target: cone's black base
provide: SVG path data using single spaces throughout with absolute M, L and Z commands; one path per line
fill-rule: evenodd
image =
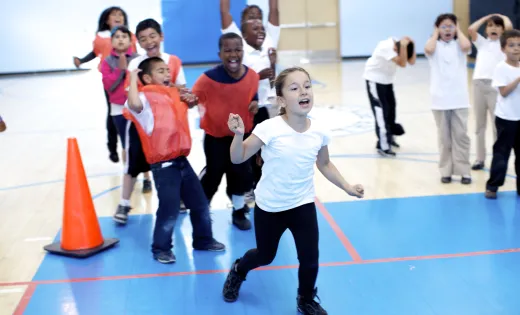
M 109 239 L 105 239 L 103 244 L 97 247 L 89 249 L 82 250 L 72 251 L 65 250 L 61 248 L 61 243 L 57 242 L 44 247 L 45 250 L 53 254 L 59 255 L 76 258 L 87 258 L 112 247 L 118 243 L 119 243 L 119 239 L 111 238 L 107 238 Z

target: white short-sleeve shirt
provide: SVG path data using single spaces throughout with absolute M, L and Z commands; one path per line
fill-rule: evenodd
M 498 92 L 496 108 L 495 109 L 495 115 L 505 120 L 516 121 L 520 121 L 520 86 L 517 86 L 508 96 L 504 97 Z M 514 67 L 510 65 L 505 61 L 501 61 L 496 67 L 493 74 L 492 82 L 492 86 L 498 89 L 500 87 L 506 86 L 515 80 L 520 77 L 520 67 Z
M 143 108 L 140 113 L 138 113 L 131 109 L 128 105 L 128 99 L 124 105 L 129 111 L 136 119 L 140 125 L 148 135 L 151 135 L 154 127 L 154 116 L 149 103 L 144 93 L 140 92 L 139 95 Z
M 366 61 L 363 78 L 366 80 L 381 84 L 392 84 L 394 81 L 397 69 L 397 65 L 392 59 L 398 56 L 397 52 L 395 50 L 395 41 L 393 38 L 389 38 L 378 43 L 371 57 Z
M 260 139 L 264 144 L 261 150 L 261 155 L 264 163 L 262 167 L 262 176 L 255 190 L 255 202 L 262 210 L 270 212 L 278 212 L 292 209 L 305 204 L 313 202 L 315 197 L 314 180 L 314 168 L 319 150 L 324 146 L 328 145 L 330 137 L 327 133 L 327 129 L 322 127 L 317 120 L 311 118 L 311 124 L 309 129 L 301 134 L 297 132 L 289 126 L 281 116 L 276 116 L 257 125 L 252 133 Z
M 140 55 L 132 60 L 129 64 L 128 67 L 128 71 L 132 71 L 138 68 L 139 64 L 143 61 L 149 58 L 147 55 Z M 184 70 L 182 66 L 182 64 L 176 79 L 175 84 L 180 85 L 186 85 L 186 80 Z M 166 53 L 161 53 L 160 57 L 167 65 L 169 62 L 170 55 Z
M 430 65 L 430 80 L 431 108 L 434 110 L 449 110 L 465 108 L 469 108 L 469 99 L 467 69 L 467 55 L 471 53 L 471 49 L 466 55 L 461 49 L 458 40 L 451 40 L 449 43 L 438 39 L 434 53 L 431 55 L 426 54 Z
M 268 22 L 266 28 L 266 35 L 261 50 L 257 50 L 247 44 L 243 38 L 244 54 L 242 63 L 258 73 L 263 70 L 271 66 L 268 52 L 270 48 L 277 48 L 280 36 L 280 26 L 275 26 Z M 268 106 L 270 105 L 269 98 L 275 97 L 275 90 L 270 85 L 269 79 L 260 80 L 258 91 L 259 107 Z M 231 33 L 236 33 L 242 37 L 242 33 L 235 22 L 232 22 L 230 26 L 222 30 L 222 34 Z
M 500 43 L 500 40 L 491 40 L 482 36 L 483 35 L 477 34 L 477 39 L 474 43 L 477 49 L 477 54 L 474 72 L 473 77 L 474 80 L 479 79 L 492 79 L 494 69 L 500 62 L 505 60 L 505 55 L 502 51 Z

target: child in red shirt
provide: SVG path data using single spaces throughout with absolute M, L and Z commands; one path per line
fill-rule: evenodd
M 200 128 L 205 131 L 204 144 L 204 149 L 206 157 L 206 167 L 200 180 L 209 202 L 217 191 L 224 174 L 226 174 L 227 184 L 227 193 L 233 204 L 233 211 L 232 218 L 233 224 L 243 231 L 251 229 L 251 224 L 245 215 L 249 210 L 245 202 L 244 194 L 252 188 L 251 164 L 246 162 L 236 165 L 231 162 L 230 155 L 230 148 L 234 133 L 227 127 L 227 119 L 230 113 L 240 112 L 239 116 L 243 117 L 247 134 L 251 132 L 253 125 L 253 118 L 258 109 L 258 97 L 259 75 L 250 68 L 242 64 L 243 52 L 243 44 L 242 39 L 238 34 L 228 33 L 221 36 L 219 42 L 219 54 L 222 64 L 204 73 L 196 82 L 192 90 L 199 99 L 199 108 L 201 112 Z
M 152 250 L 154 259 L 162 263 L 175 263 L 176 258 L 172 250 L 172 236 L 179 213 L 181 197 L 190 211 L 190 217 L 193 228 L 193 248 L 198 250 L 219 251 L 225 250 L 225 246 L 214 239 L 212 233 L 211 220 L 209 212 L 209 205 L 197 175 L 193 170 L 187 158 L 191 150 L 191 138 L 187 112 L 188 108 L 187 103 L 194 104 L 195 97 L 186 93 L 181 98 L 178 88 L 170 87 L 171 77 L 167 64 L 160 57 L 152 57 L 143 61 L 136 70 L 131 72 L 128 100 L 125 106 L 124 115 L 134 123 L 142 143 L 144 154 L 151 167 L 159 201 L 153 236 Z M 138 89 L 138 79 L 145 85 Z

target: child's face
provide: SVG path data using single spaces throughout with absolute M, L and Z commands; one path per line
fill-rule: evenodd
M 238 38 L 231 39 L 224 39 L 222 47 L 219 53 L 219 56 L 226 70 L 230 73 L 236 73 L 240 71 L 242 63 L 243 55 L 243 44 L 242 39 Z
M 146 84 L 152 84 L 159 85 L 170 86 L 171 81 L 171 77 L 169 69 L 166 63 L 162 62 L 155 62 L 152 67 L 151 74 L 147 74 L 143 76 L 143 80 L 144 80 Z
M 515 37 L 511 38 L 508 38 L 505 46 L 502 50 L 506 55 L 508 60 L 513 62 L 517 62 L 520 61 L 520 37 Z
M 128 34 L 119 30 L 118 29 L 112 38 L 112 46 L 116 51 L 121 52 L 125 52 L 129 49 L 131 42 L 130 38 Z
M 124 25 L 125 21 L 124 16 L 122 11 L 118 10 L 113 10 L 108 17 L 107 23 L 110 28 L 111 29 L 112 29 L 117 26 Z
M 438 27 L 440 36 L 443 41 L 448 42 L 454 39 L 454 38 L 456 34 L 456 26 L 454 22 L 450 19 L 445 19 L 440 23 Z
M 502 34 L 503 34 L 504 30 L 501 26 L 496 25 L 493 21 L 489 21 L 487 24 L 486 29 L 486 34 L 489 39 L 494 40 L 498 40 Z
M 154 28 L 148 28 L 142 31 L 137 34 L 140 47 L 144 49 L 147 53 L 147 57 L 159 57 L 160 53 L 161 42 L 163 41 L 163 35 L 158 33 Z
M 306 73 L 300 71 L 296 71 L 289 74 L 285 79 L 284 85 L 282 89 L 282 95 L 284 96 L 279 97 L 279 102 L 281 106 L 285 108 L 288 113 L 305 116 L 310 112 L 313 106 L 313 92 L 310 79 Z
M 250 20 L 245 23 L 248 23 L 246 27 L 246 31 L 243 35 L 246 42 L 251 46 L 257 49 L 261 48 L 264 42 L 265 38 L 265 30 L 261 20 Z

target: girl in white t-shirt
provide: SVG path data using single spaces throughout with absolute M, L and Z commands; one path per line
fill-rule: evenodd
M 469 106 L 469 96 L 467 80 L 467 55 L 471 53 L 471 43 L 463 33 L 458 25 L 456 16 L 452 14 L 442 14 L 437 18 L 433 35 L 427 42 L 425 46 L 425 53 L 430 63 L 430 90 L 432 101 L 431 106 L 438 130 L 440 157 L 439 165 L 442 183 L 450 183 L 453 175 L 461 175 L 461 184 L 471 184 L 471 166 L 469 161 L 470 149 L 470 139 L 467 132 L 467 126 Z
M 476 148 L 476 160 L 472 168 L 474 170 L 480 170 L 484 168 L 486 152 L 485 138 L 488 113 L 493 123 L 494 121 L 494 112 L 497 99 L 497 90 L 492 87 L 491 83 L 493 72 L 498 63 L 505 60 L 505 56 L 500 45 L 500 36 L 507 30 L 512 29 L 512 24 L 509 18 L 498 14 L 490 14 L 474 22 L 469 28 L 468 32 L 478 51 L 473 77 L 474 111 L 476 122 L 477 147 Z M 479 34 L 478 31 L 485 22 L 486 24 L 486 37 Z M 494 138 L 496 141 L 496 127 L 492 124 Z
M 307 117 L 313 106 L 313 94 L 310 76 L 303 68 L 290 68 L 281 72 L 275 82 L 275 87 L 278 104 L 281 109 L 280 115 L 258 124 L 249 137 L 243 142 L 244 125 L 240 116 L 231 114 L 228 123 L 229 127 L 235 134 L 231 147 L 231 162 L 238 164 L 247 160 L 261 148 L 261 154 L 264 161 L 261 178 L 255 191 L 256 201 L 254 219 L 257 248 L 249 250 L 242 258 L 235 261 L 227 278 L 223 290 L 224 299 L 229 302 L 237 301 L 240 287 L 248 272 L 258 267 L 270 264 L 276 256 L 279 241 L 283 233 L 289 228 L 294 238 L 300 263 L 297 308 L 302 314 L 328 314 L 315 300 L 317 291 L 315 285 L 318 272 L 318 241 L 319 237 L 313 178 L 315 164 L 320 172 L 331 182 L 350 195 L 361 198 L 365 195 L 362 185 L 351 185 L 346 182 L 329 158 L 328 148 L 329 136 L 316 120 Z

